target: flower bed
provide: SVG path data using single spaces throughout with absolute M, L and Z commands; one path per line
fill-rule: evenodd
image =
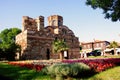
M 53 64 L 60 63 L 60 60 L 54 59 L 56 60 L 33 60 L 29 61 L 31 60 L 25 61 L 18 61 L 8 62 L 8 64 L 15 65 L 16 66 L 25 67 L 29 69 L 35 69 L 36 71 L 40 71 L 45 67 Z
M 36 71 L 40 71 L 46 66 L 44 65 L 36 65 L 32 63 L 19 62 L 9 62 L 7 63 L 13 65 L 23 67 L 30 69 L 35 69 Z
M 81 62 L 87 64 L 90 68 L 96 72 L 100 72 L 112 67 L 117 66 L 115 65 L 120 65 L 120 58 L 109 58 L 107 59 L 86 59 L 72 60 L 63 60 L 62 63 L 70 63 L 70 64 L 73 63 L 80 63 Z M 42 69 L 46 66 L 51 65 L 57 63 L 61 63 L 60 61 L 50 60 L 43 61 L 45 60 L 41 61 L 37 61 L 27 62 L 23 61 L 19 62 L 9 62 L 9 64 L 16 65 L 21 67 L 25 67 L 29 69 L 35 69 L 37 71 L 41 71 L 41 69 Z
M 62 62 L 67 63 L 77 63 L 81 62 L 87 64 L 89 67 L 90 65 L 90 68 L 96 72 L 100 72 L 112 67 L 113 67 L 120 64 L 120 58 L 110 58 L 106 59 L 91 59 L 77 60 L 65 60 Z

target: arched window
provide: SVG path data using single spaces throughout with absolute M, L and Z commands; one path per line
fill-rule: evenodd
M 52 22 L 52 26 L 55 26 L 56 24 L 56 20 L 53 20 Z

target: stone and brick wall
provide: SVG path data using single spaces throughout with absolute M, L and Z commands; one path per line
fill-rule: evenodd
M 21 59 L 40 59 L 38 60 L 43 59 L 58 59 L 59 57 L 59 55 L 57 54 L 53 54 L 52 51 L 52 44 L 55 39 L 57 39 L 64 40 L 67 44 L 69 47 L 68 54 L 68 58 L 79 58 L 79 41 L 78 39 L 74 34 L 67 26 L 63 25 L 63 18 L 61 16 L 57 15 L 53 15 L 49 17 L 48 18 L 48 25 L 50 26 L 44 27 L 44 18 L 45 17 L 41 16 L 36 19 L 31 18 L 27 16 L 24 16 L 22 21 L 23 25 L 22 32 L 16 36 L 16 43 L 20 45 L 21 45 L 21 51 L 20 56 L 21 54 Z M 53 31 L 56 29 L 59 31 L 57 33 Z M 54 24 L 52 23 L 50 22 L 54 22 Z

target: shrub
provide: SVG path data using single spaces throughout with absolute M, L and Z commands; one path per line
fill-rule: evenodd
M 72 65 L 71 63 L 72 71 L 72 75 L 70 76 L 75 77 L 77 78 L 78 76 L 80 78 L 86 76 L 91 73 L 93 73 L 88 65 L 87 65 L 83 63 L 73 63 Z
M 64 76 L 70 76 L 71 74 L 71 65 L 69 64 L 62 64 L 58 67 L 60 67 L 60 73 Z
M 71 64 L 67 63 L 63 63 L 59 64 L 54 64 L 45 68 L 47 69 L 46 72 L 46 73 L 52 76 L 57 77 L 59 76 L 64 77 L 68 77 L 81 76 L 79 75 L 83 74 L 85 75 L 85 71 L 87 73 L 89 70 L 90 72 L 90 67 L 83 63 L 75 63 Z M 43 70 L 44 70 L 44 69 L 43 68 Z
M 40 71 L 43 75 L 47 75 L 48 73 L 47 74 L 48 71 L 47 66 L 45 67 Z

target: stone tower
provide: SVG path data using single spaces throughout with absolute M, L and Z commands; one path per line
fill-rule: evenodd
M 53 16 L 49 16 L 48 19 L 48 26 L 50 26 L 54 27 L 54 34 L 59 34 L 59 26 L 63 26 L 63 17 L 58 15 L 51 15 Z
M 39 31 L 43 29 L 44 29 L 44 17 L 42 16 L 40 16 L 36 19 L 31 18 L 27 16 L 23 16 L 22 20 L 22 24 L 23 26 L 22 31 L 29 30 L 35 31 Z
M 51 26 L 58 27 L 63 25 L 63 17 L 58 15 L 51 15 L 53 16 L 49 16 L 48 19 L 48 26 Z

